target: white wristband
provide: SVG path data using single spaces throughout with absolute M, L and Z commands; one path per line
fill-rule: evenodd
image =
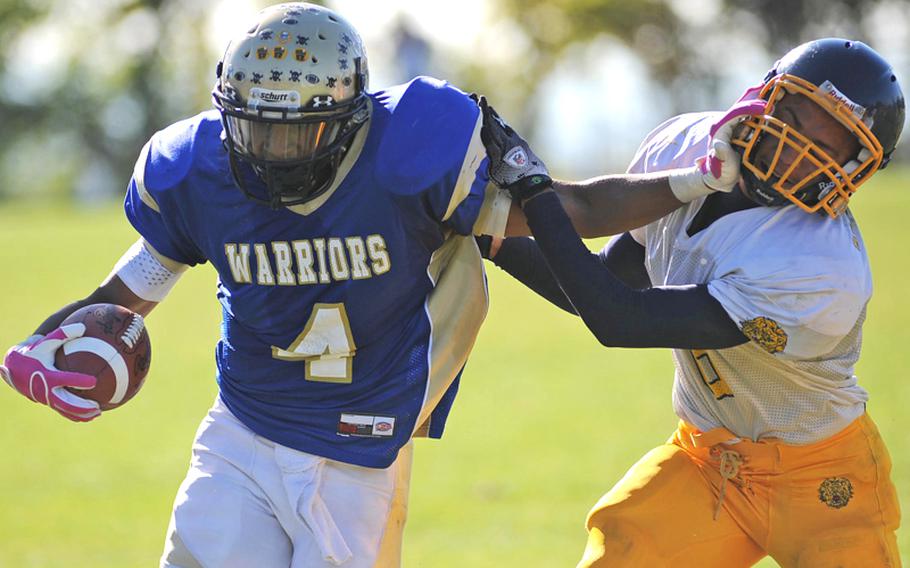
M 161 302 L 172 288 L 186 267 L 181 265 L 176 272 L 165 266 L 148 248 L 144 241 L 140 239 L 122 256 L 105 282 L 109 281 L 114 275 L 118 276 L 121 280 L 135 295 L 144 300 L 156 302 Z
M 693 166 L 689 168 L 684 168 L 667 171 L 670 188 L 676 199 L 683 203 L 688 203 L 700 197 L 706 196 L 716 191 L 706 185 L 704 181 L 704 175 L 698 166 Z

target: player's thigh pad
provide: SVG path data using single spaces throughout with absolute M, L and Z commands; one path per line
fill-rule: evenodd
M 291 541 L 272 511 L 268 497 L 251 476 L 258 450 L 254 435 L 234 418 L 220 403 L 216 403 L 201 425 L 194 443 L 191 465 L 176 498 L 161 563 L 162 568 L 289 566 L 292 553 Z
M 397 476 L 397 463 L 385 469 L 366 468 L 317 457 L 276 445 L 275 453 L 285 497 L 284 504 L 276 506 L 279 520 L 291 536 L 294 550 L 291 566 L 295 568 L 331 566 L 366 568 L 375 566 L 383 536 L 391 511 Z
M 670 443 L 652 450 L 633 466 L 617 484 L 594 506 L 587 519 L 589 539 L 579 568 L 608 566 L 615 567 L 728 567 L 749 566 L 765 555 L 759 546 L 742 531 L 730 515 L 723 514 L 714 519 L 716 497 L 709 482 L 691 458 L 683 449 Z
M 282 446 L 257 436 L 232 415 L 219 399 L 201 424 L 194 446 L 190 469 L 176 499 L 162 563 L 166 567 L 229 567 L 234 566 L 327 568 L 337 566 L 349 568 L 398 565 L 410 462 L 409 446 L 394 465 L 386 469 L 365 468 L 337 462 Z M 379 565 L 378 556 L 387 546 L 390 552 Z
M 874 568 L 901 566 L 895 533 L 901 521 L 896 489 L 890 479 L 891 459 L 877 428 L 869 416 L 864 415 L 838 434 L 821 442 L 803 447 L 784 446 L 781 451 L 783 465 L 788 473 L 775 486 L 772 495 L 772 527 L 769 553 L 783 568 L 827 566 Z

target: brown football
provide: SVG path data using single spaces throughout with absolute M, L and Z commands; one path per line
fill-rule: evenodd
M 91 390 L 70 389 L 75 395 L 97 401 L 103 411 L 117 408 L 128 401 L 139 391 L 150 368 L 151 352 L 150 341 L 142 316 L 124 307 L 113 304 L 93 304 L 79 309 L 64 320 L 61 325 L 81 323 L 87 327 L 83 336 L 67 342 L 56 353 L 55 364 L 58 369 L 88 374 L 97 377 L 97 385 Z

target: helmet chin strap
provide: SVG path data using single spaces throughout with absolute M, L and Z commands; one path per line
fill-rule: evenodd
M 784 196 L 772 188 L 770 184 L 763 182 L 754 174 L 750 171 L 743 169 L 742 174 L 744 193 L 749 199 L 761 205 L 770 207 L 786 205 L 790 201 Z

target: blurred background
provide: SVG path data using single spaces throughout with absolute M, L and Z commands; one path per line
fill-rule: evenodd
M 485 93 L 514 125 L 528 135 L 556 173 L 568 177 L 583 177 L 624 167 L 642 138 L 653 126 L 677 112 L 725 108 L 747 87 L 758 82 L 776 58 L 798 43 L 826 35 L 858 38 L 871 44 L 893 64 L 906 84 L 910 68 L 910 14 L 906 0 L 532 0 L 387 1 L 339 0 L 330 3 L 359 29 L 367 45 L 374 89 L 403 82 L 420 73 L 443 77 L 465 90 Z M 231 0 L 0 0 L 0 200 L 55 198 L 90 203 L 122 195 L 138 150 L 153 132 L 174 121 L 209 107 L 215 64 L 231 35 L 268 2 Z
M 357 26 L 367 45 L 373 90 L 428 73 L 487 95 L 502 114 L 529 138 L 557 176 L 576 179 L 624 168 L 649 129 L 677 112 L 725 108 L 792 46 L 825 35 L 865 40 L 893 64 L 906 89 L 910 79 L 910 11 L 905 0 L 340 0 L 327 3 Z M 265 2 L 197 0 L 0 0 L 0 347 L 24 339 L 51 311 L 92 291 L 135 237 L 119 206 L 139 149 L 155 130 L 209 107 L 215 65 L 226 43 Z M 552 308 L 494 268 L 489 270 L 492 307 L 477 344 L 443 442 L 418 441 L 404 567 L 574 566 L 584 546 L 586 512 L 638 457 L 667 438 L 677 422 L 669 405 L 673 363 L 665 350 L 603 350 L 577 319 Z M 156 355 L 147 387 L 127 408 L 77 427 L 0 386 L 0 567 L 156 566 L 173 498 L 185 472 L 194 431 L 215 394 L 212 348 L 218 336 L 220 311 L 214 297 L 215 273 L 208 266 L 189 272 L 148 322 Z M 910 171 L 906 142 L 887 171 L 864 187 L 853 209 L 864 231 L 874 271 L 876 291 L 864 332 L 865 346 L 857 374 L 872 396 L 870 407 L 894 458 L 894 479 L 905 507 L 910 500 L 910 385 L 907 381 L 910 305 L 906 295 Z M 910 530 L 898 532 L 905 563 L 910 561 Z

